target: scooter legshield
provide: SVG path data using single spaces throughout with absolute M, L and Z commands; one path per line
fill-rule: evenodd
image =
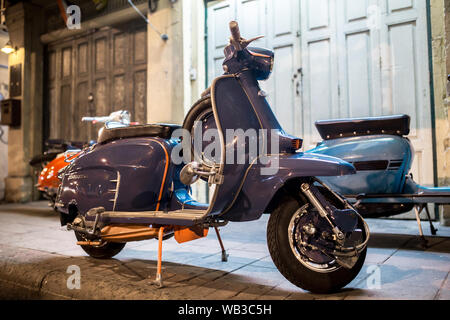
M 241 135 L 236 135 L 232 141 L 225 141 L 227 134 L 227 130 L 257 130 L 262 129 L 261 124 L 253 107 L 239 81 L 234 75 L 226 75 L 216 79 L 211 88 L 211 92 L 213 111 L 221 143 L 220 162 L 219 174 L 224 177 L 223 182 L 216 187 L 211 203 L 210 214 L 215 215 L 219 214 L 226 208 L 239 192 L 239 187 L 252 160 L 249 156 L 248 139 Z M 241 155 L 237 155 L 238 147 L 245 150 L 244 163 L 237 163 L 237 158 Z M 228 137 L 231 135 L 228 131 Z
M 252 103 L 238 78 L 231 75 L 220 77 L 214 82 L 211 90 L 212 94 L 213 110 L 221 141 L 222 148 L 220 156 L 220 174 L 224 176 L 223 183 L 216 188 L 212 201 L 212 207 L 209 214 L 216 215 L 220 214 L 226 219 L 232 221 L 246 221 L 258 219 L 278 189 L 282 187 L 285 182 L 296 177 L 321 176 L 338 176 L 356 173 L 354 167 L 350 164 L 337 158 L 327 156 L 301 153 L 285 153 L 273 155 L 272 161 L 277 161 L 276 173 L 267 175 L 261 173 L 261 169 L 272 164 L 261 164 L 261 157 L 252 158 L 249 152 L 249 146 L 250 140 L 235 134 L 233 141 L 225 141 L 227 130 L 256 130 L 263 129 L 256 107 Z M 230 160 L 230 154 L 235 161 L 237 157 L 237 146 L 244 147 L 245 152 L 245 162 L 241 164 Z

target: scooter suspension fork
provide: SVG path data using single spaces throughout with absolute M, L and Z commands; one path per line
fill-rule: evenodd
M 326 200 L 322 197 L 317 189 L 314 185 L 307 183 L 301 183 L 301 190 L 309 200 L 314 207 L 318 210 L 319 215 L 327 221 L 331 225 L 333 233 L 339 241 L 343 241 L 345 238 L 345 236 L 339 228 L 330 220 L 328 212 L 321 203 L 326 203 Z
M 343 204 L 346 208 L 356 210 L 348 201 L 339 194 L 337 193 L 326 184 L 317 178 L 315 176 L 314 180 L 321 184 L 324 188 L 328 190 L 331 194 Z

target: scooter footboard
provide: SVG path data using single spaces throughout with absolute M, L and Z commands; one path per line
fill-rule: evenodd
M 391 216 L 404 213 L 411 211 L 415 207 L 425 207 L 429 204 L 442 205 L 446 205 L 450 204 L 450 191 L 448 187 L 436 188 L 432 188 L 420 187 L 417 192 L 413 193 L 393 194 L 375 194 L 367 195 L 363 194 L 357 195 L 345 195 L 346 199 L 357 208 L 359 213 L 364 217 L 368 217 L 373 218 Z
M 419 186 L 419 192 L 413 196 L 415 202 L 431 203 L 442 204 L 450 204 L 450 187 L 425 187 Z

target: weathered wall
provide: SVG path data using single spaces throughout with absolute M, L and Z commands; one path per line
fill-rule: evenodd
M 8 141 L 8 126 L 0 126 L 0 200 L 4 199 L 5 183 L 5 179 L 8 173 L 8 145 L 4 143 Z M 8 66 L 8 55 L 0 51 L 0 100 L 8 98 L 8 85 L 9 81 Z M 6 44 L 9 39 L 6 34 L 0 34 L 0 47 L 2 47 Z
M 185 113 L 189 110 L 193 103 L 199 99 L 201 94 L 205 89 L 206 74 L 205 47 L 205 10 L 203 0 L 183 0 L 183 32 L 184 54 L 184 66 L 185 74 L 184 78 L 185 86 L 184 109 Z
M 204 55 L 204 9 L 202 0 L 183 0 L 172 4 L 168 1 L 160 1 L 156 12 L 147 14 L 150 22 L 159 32 L 167 34 L 170 40 L 163 41 L 158 33 L 149 25 L 148 30 L 148 93 L 147 102 L 149 123 L 160 122 L 182 123 L 185 114 L 193 102 L 198 99 L 205 86 Z
M 200 98 L 201 94 L 205 89 L 206 72 L 205 49 L 205 10 L 203 0 L 183 0 L 183 62 L 184 94 L 183 101 L 184 109 L 183 117 L 195 102 Z M 208 187 L 207 183 L 200 179 L 199 181 L 192 185 L 193 196 L 197 201 L 205 203 L 208 202 Z
M 450 116 L 448 111 L 450 105 L 447 98 L 447 74 L 450 73 L 450 56 L 448 52 L 450 29 L 450 16 L 449 12 L 450 8 L 450 1 L 446 0 L 430 0 L 431 17 L 432 39 L 433 80 L 435 107 L 436 135 L 437 173 L 439 186 L 446 186 L 450 185 Z M 450 206 L 441 207 L 440 218 L 442 224 L 450 224 Z
M 446 60 L 446 64 L 447 74 L 450 74 L 450 1 L 448 0 L 444 0 L 445 4 L 444 5 L 444 11 L 445 19 L 444 17 L 445 25 L 445 42 Z M 447 95 L 447 97 L 450 97 L 450 90 L 448 90 Z
M 167 34 L 169 38 L 167 41 L 163 41 L 158 33 L 149 25 L 148 30 L 148 72 L 147 119 L 149 123 L 160 122 L 168 122 L 181 123 L 183 119 L 184 75 L 183 64 L 182 17 L 183 1 L 178 1 L 172 5 L 167 1 L 160 1 L 157 11 L 148 15 L 151 23 L 159 32 Z
M 10 202 L 24 202 L 32 200 L 36 194 L 33 187 L 34 179 L 32 170 L 28 163 L 31 157 L 42 152 L 42 130 L 43 80 L 43 47 L 40 41 L 40 36 L 43 25 L 43 18 L 41 8 L 28 3 L 20 3 L 7 8 L 7 25 L 13 47 L 17 47 L 17 51 L 9 54 L 9 66 L 22 63 L 22 86 L 21 95 L 12 97 L 21 100 L 21 126 L 17 128 L 10 128 L 8 139 L 8 176 L 5 181 L 5 199 Z
M 204 7 L 203 0 L 184 0 L 175 2 L 172 6 L 169 1 L 159 2 L 158 10 L 154 13 L 149 12 L 148 17 L 152 25 L 160 32 L 168 35 L 169 40 L 164 42 L 159 35 L 149 24 L 148 29 L 148 87 L 147 104 L 148 123 L 163 122 L 182 124 L 185 115 L 194 102 L 198 100 L 205 87 L 205 40 Z M 198 201 L 207 202 L 207 187 L 205 183 L 198 182 L 193 187 L 194 196 Z

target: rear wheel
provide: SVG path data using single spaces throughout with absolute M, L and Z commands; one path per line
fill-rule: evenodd
M 93 246 L 81 245 L 82 249 L 90 256 L 97 259 L 107 259 L 111 258 L 116 255 L 124 248 L 126 243 L 121 243 L 105 242 L 98 246 Z M 75 231 L 75 235 L 78 241 L 85 241 L 87 240 L 82 233 Z
M 354 279 L 361 269 L 364 263 L 367 248 L 361 252 L 355 265 L 349 269 L 340 266 L 333 257 L 327 255 L 318 250 L 306 249 L 304 241 L 301 238 L 301 233 L 311 227 L 304 223 L 305 215 L 313 214 L 317 217 L 317 213 L 311 212 L 303 202 L 290 196 L 285 196 L 271 214 L 268 224 L 267 231 L 267 241 L 270 254 L 276 266 L 286 279 L 297 286 L 309 291 L 317 293 L 326 293 L 335 292 L 349 283 Z M 320 225 L 313 224 L 312 226 L 320 232 Z

